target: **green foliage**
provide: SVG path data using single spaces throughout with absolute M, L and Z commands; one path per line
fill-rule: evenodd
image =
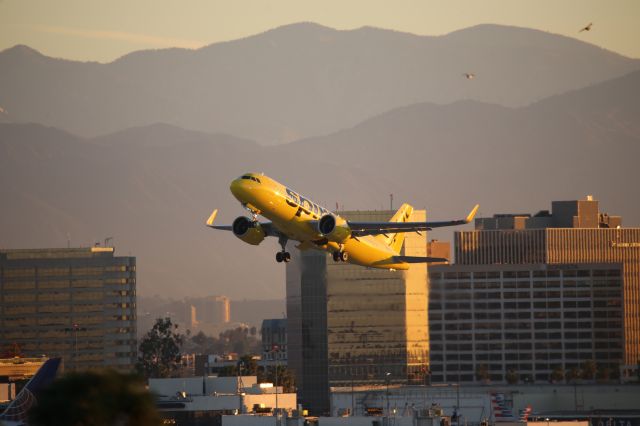
M 218 338 L 205 335 L 203 332 L 199 332 L 190 338 L 190 342 L 195 346 L 194 351 L 203 354 L 220 354 L 233 352 L 240 355 L 257 354 L 261 352 L 261 343 L 257 336 L 257 331 L 254 326 L 250 329 L 243 327 L 238 327 L 236 328 L 227 330 L 219 334 Z
M 508 384 L 517 384 L 519 379 L 518 375 L 513 369 L 509 369 L 506 374 L 506 380 Z
M 581 377 L 586 380 L 593 380 L 596 374 L 597 370 L 597 365 L 595 361 L 593 360 L 585 360 L 581 365 Z
M 168 316 L 166 319 L 158 318 L 152 329 L 144 336 L 140 344 L 138 361 L 136 367 L 141 374 L 148 378 L 156 378 L 171 377 L 172 373 L 178 369 L 181 357 L 180 353 L 181 347 L 184 341 L 184 336 L 174 331 L 178 326 L 173 324 Z
M 572 382 L 576 380 L 581 376 L 580 371 L 575 367 L 573 367 L 567 371 L 565 375 L 565 378 L 567 382 Z
M 258 381 L 260 382 L 262 372 L 262 368 L 257 366 L 257 361 L 250 355 L 244 355 L 238 361 L 237 365 L 233 366 L 229 366 L 225 367 L 219 371 L 218 375 L 221 377 L 225 376 L 248 375 L 258 376 Z M 238 372 L 238 366 L 241 369 Z
M 554 383 L 561 382 L 564 380 L 565 375 L 564 371 L 561 366 L 556 366 L 553 370 L 551 374 L 551 379 Z
M 611 378 L 611 369 L 607 366 L 598 366 L 597 375 L 597 379 L 601 381 L 609 381 Z
M 274 383 L 283 388 L 283 392 L 295 392 L 295 377 L 291 370 L 290 370 L 284 366 L 277 366 L 277 379 L 276 376 L 276 367 L 268 367 L 266 371 L 264 372 L 260 381 Z
M 153 397 L 145 388 L 144 380 L 136 376 L 120 374 L 114 371 L 94 372 L 72 373 L 56 380 L 39 395 L 38 402 L 31 410 L 29 416 L 29 424 L 33 426 L 109 426 L 113 425 L 132 426 L 154 426 L 160 424 L 160 418 L 155 406 Z
M 488 366 L 485 364 L 479 364 L 476 370 L 476 379 L 480 381 L 488 381 L 490 377 L 489 370 Z

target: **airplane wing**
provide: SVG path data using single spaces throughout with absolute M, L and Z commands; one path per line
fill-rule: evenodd
M 445 258 L 431 257 L 409 256 L 393 256 L 394 260 L 401 262 L 410 263 L 423 263 L 444 262 L 449 262 L 449 259 Z
M 215 225 L 213 224 L 218 212 L 216 208 L 209 217 L 206 222 L 206 226 L 211 228 L 220 230 L 233 231 L 233 225 Z M 280 236 L 279 232 L 276 229 L 271 222 L 259 222 L 261 226 L 265 233 L 265 236 L 272 236 L 276 237 Z
M 434 228 L 467 224 L 473 220 L 480 205 L 476 205 L 465 219 L 448 221 L 422 222 L 356 222 L 348 221 L 348 225 L 351 230 L 353 236 L 357 237 L 359 236 L 372 235 L 389 234 L 407 232 L 416 232 L 432 230 Z

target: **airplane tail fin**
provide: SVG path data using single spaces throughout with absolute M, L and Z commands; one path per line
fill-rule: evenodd
M 382 240 L 386 244 L 392 248 L 395 252 L 399 254 L 405 239 L 405 233 L 401 232 L 402 233 L 382 234 L 375 237 Z M 405 202 L 397 211 L 394 215 L 389 221 L 393 223 L 402 222 L 407 222 L 413 212 L 413 207 Z
M 51 358 L 45 362 L 19 393 L 2 414 L 0 414 L 0 421 L 4 421 L 23 422 L 27 420 L 28 411 L 37 401 L 37 396 L 40 391 L 47 386 L 54 380 L 62 358 Z

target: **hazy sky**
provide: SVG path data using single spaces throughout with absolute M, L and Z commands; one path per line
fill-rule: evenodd
M 109 61 L 135 50 L 176 46 L 194 48 L 215 42 L 240 38 L 289 23 L 309 21 L 340 29 L 352 29 L 366 25 L 426 35 L 438 35 L 482 23 L 494 23 L 534 28 L 577 38 L 634 58 L 640 58 L 640 0 L 411 0 L 184 0 L 0 0 L 0 50 L 19 44 L 26 44 L 50 56 L 81 60 Z M 594 23 L 592 31 L 579 33 L 579 29 L 590 22 Z

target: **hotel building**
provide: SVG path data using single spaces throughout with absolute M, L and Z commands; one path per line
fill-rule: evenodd
M 25 356 L 62 356 L 66 370 L 80 370 L 103 367 L 109 367 L 124 371 L 132 370 L 137 358 L 136 323 L 136 257 L 115 257 L 113 247 L 92 247 L 88 248 L 0 250 L 0 342 L 2 346 L 17 345 Z

